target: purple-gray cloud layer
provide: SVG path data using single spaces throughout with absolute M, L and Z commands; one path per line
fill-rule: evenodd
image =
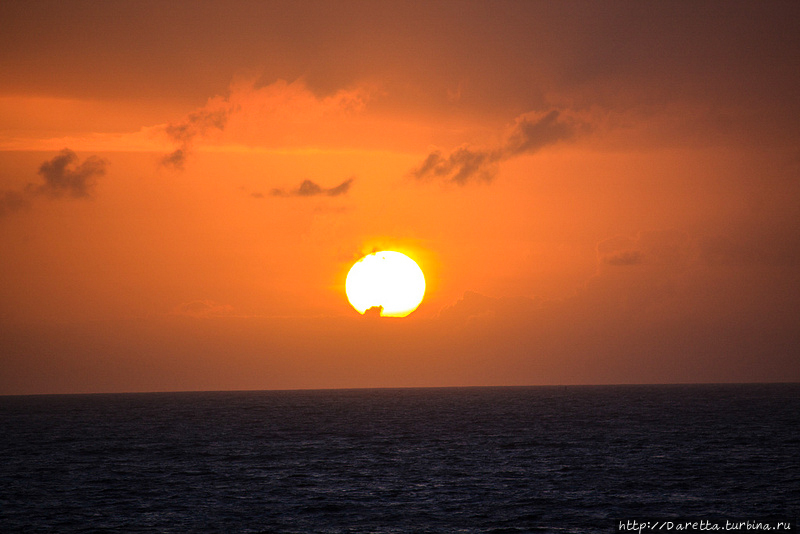
M 599 262 L 610 267 L 645 266 L 667 266 L 683 268 L 689 265 L 730 266 L 764 265 L 788 267 L 800 265 L 800 233 L 793 229 L 770 230 L 768 235 L 742 233 L 734 238 L 724 235 L 709 235 L 691 236 L 676 230 L 653 230 L 640 232 L 634 237 L 618 236 L 601 241 L 596 247 Z

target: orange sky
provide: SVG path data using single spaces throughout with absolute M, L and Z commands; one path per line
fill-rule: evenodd
M 800 381 L 800 51 L 800 6 L 795 2 L 296 2 L 68 2 L 3 2 L 0 16 L 0 394 L 180 390 L 415 386 L 783 381 Z M 428 291 L 421 307 L 408 318 L 371 320 L 357 315 L 344 298 L 344 278 L 355 259 L 376 249 L 395 249 L 415 258 L 427 276 Z

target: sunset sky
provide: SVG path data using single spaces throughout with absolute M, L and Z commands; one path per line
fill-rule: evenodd
M 351 2 L 136 1 L 126 2 L 0 2 L 0 394 L 189 390 L 496 385 L 799 381 L 800 373 L 800 2 L 527 2 L 521 1 Z M 422 305 L 407 318 L 363 318 L 348 304 L 343 285 L 350 266 L 364 254 L 388 248 L 412 256 L 425 273 L 428 288 Z

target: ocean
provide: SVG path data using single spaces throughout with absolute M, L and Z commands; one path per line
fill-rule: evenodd
M 614 532 L 622 520 L 649 518 L 794 518 L 800 510 L 800 384 L 757 384 L 749 385 L 591 386 L 157 393 L 29 396 L 0 396 L 0 532 L 206 532 L 347 533 L 587 533 Z

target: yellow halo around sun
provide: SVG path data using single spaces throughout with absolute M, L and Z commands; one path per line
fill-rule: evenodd
M 352 266 L 346 278 L 345 289 L 349 302 L 361 315 L 370 308 L 381 307 L 380 316 L 405 317 L 416 309 L 422 301 L 425 291 L 425 279 L 422 271 L 414 260 L 402 253 L 391 251 L 380 251 L 365 256 Z

